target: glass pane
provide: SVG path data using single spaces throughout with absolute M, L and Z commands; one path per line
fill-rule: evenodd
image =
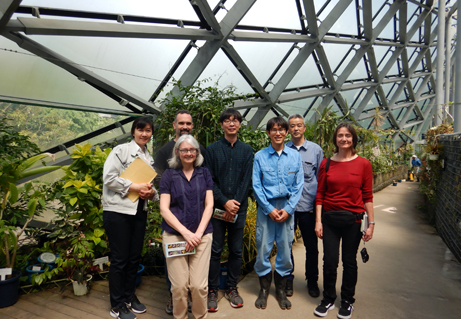
M 75 76 L 47 61 L 17 47 L 16 45 L 2 37 L 0 40 L 0 47 L 14 47 L 14 52 L 0 51 L 0 61 L 8 61 L 8 63 L 2 63 L 2 74 L 8 74 L 8 77 L 0 77 L 0 95 L 64 103 L 98 107 L 115 110 L 126 111 L 127 109 L 123 107 L 113 100 L 92 87 L 83 82 L 78 80 Z
M 264 85 L 283 58 L 292 46 L 290 43 L 271 43 L 257 42 L 235 41 L 231 43 L 235 49 L 253 73 L 261 85 Z
M 300 29 L 299 13 L 298 13 L 295 1 L 266 0 L 264 1 L 256 1 L 251 8 L 240 22 L 239 25 L 244 25 L 259 26 L 280 28 L 289 29 Z
M 206 79 L 210 79 L 210 85 L 214 85 L 215 82 L 219 82 L 219 87 L 223 88 L 227 86 L 231 85 L 236 87 L 236 93 L 243 94 L 254 93 L 254 91 L 246 81 L 227 57 L 221 50 L 216 53 L 213 59 L 202 73 L 199 78 L 200 81 Z
M 296 74 L 288 86 L 289 88 L 293 88 L 312 85 L 317 84 L 321 85 L 323 82 L 318 70 L 317 66 L 311 54 L 306 61 Z M 297 52 L 297 50 L 294 51 Z
M 324 43 L 323 46 L 326 55 L 332 72 L 336 72 L 335 71 L 341 61 L 350 49 L 349 45 L 340 44 Z M 347 57 L 343 63 L 342 61 L 342 67 L 344 68 L 352 58 L 355 52 L 353 50 Z M 337 71 L 338 77 L 342 72 Z
M 358 25 L 357 20 L 357 15 L 355 3 L 356 2 L 352 1 L 345 11 L 341 15 L 332 27 L 328 32 L 333 33 L 348 34 L 353 35 L 357 35 L 358 31 L 357 26 Z M 320 17 L 321 21 L 324 20 Z M 336 1 L 331 1 L 334 2 Z
M 12 103 L 4 103 L 0 102 L 0 114 L 2 118 L 8 118 L 12 120 L 9 124 L 14 124 L 14 126 L 21 134 L 29 136 L 32 142 L 36 143 L 42 151 L 55 146 L 84 135 L 123 119 L 124 116 L 109 115 L 87 112 L 54 109 L 45 107 L 34 106 Z M 117 129 L 113 132 L 119 135 L 123 134 L 121 130 Z

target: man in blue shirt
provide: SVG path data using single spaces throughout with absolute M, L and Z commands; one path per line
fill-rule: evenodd
M 272 270 L 269 258 L 275 241 L 277 248 L 274 276 L 276 289 L 276 298 L 281 309 L 291 309 L 291 303 L 286 297 L 285 289 L 287 278 L 290 274 L 293 267 L 291 256 L 291 248 L 294 237 L 294 212 L 302 192 L 304 179 L 303 170 L 299 153 L 285 146 L 284 141 L 288 131 L 288 123 L 281 117 L 275 117 L 268 121 L 266 131 L 271 140 L 271 145 L 256 154 L 253 167 L 253 188 L 257 204 L 256 241 L 257 255 L 254 268 L 259 278 L 261 288 L 255 306 L 261 309 L 265 309 L 267 305 L 267 299 L 272 279 Z
M 418 155 L 413 155 L 412 158 L 411 162 L 412 168 L 414 172 L 416 178 L 419 183 L 420 170 L 420 166 L 421 168 L 422 164 L 420 160 L 417 156 Z
M 315 143 L 306 140 L 304 134 L 306 127 L 303 117 L 297 113 L 288 117 L 289 130 L 292 140 L 285 144 L 286 146 L 299 152 L 301 157 L 304 174 L 304 182 L 302 194 L 295 211 L 294 218 L 294 230 L 298 225 L 301 232 L 306 253 L 305 268 L 305 278 L 307 281 L 307 285 L 309 296 L 316 298 L 321 294 L 317 283 L 319 275 L 318 264 L 318 239 L 315 232 L 315 214 L 314 210 L 316 197 L 318 172 L 320 164 L 323 159 L 323 152 L 321 147 Z M 286 292 L 287 296 L 293 296 L 293 281 L 294 277 L 293 273 L 294 267 L 287 281 Z M 292 259 L 294 265 L 293 256 Z

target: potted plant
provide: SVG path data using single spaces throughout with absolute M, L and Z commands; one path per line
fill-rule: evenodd
M 438 144 L 438 137 L 440 134 L 444 134 L 453 133 L 453 129 L 452 125 L 446 124 L 441 124 L 438 126 L 436 126 L 429 129 L 426 134 L 426 143 L 425 152 L 428 154 L 429 160 L 437 160 L 442 146 Z
M 94 253 L 89 242 L 83 233 L 81 233 L 71 240 L 71 247 L 63 254 L 56 259 L 56 268 L 50 270 L 49 272 L 51 276 L 56 275 L 63 274 L 69 279 L 69 284 L 72 283 L 75 295 L 83 295 L 87 294 L 92 276 L 100 271 L 99 266 L 94 265 Z
M 55 157 L 51 154 L 43 154 L 31 156 L 39 152 L 38 146 L 31 142 L 28 137 L 21 135 L 8 125 L 6 119 L 0 119 L 0 224 L 0 267 L 0 271 L 7 275 L 6 280 L 0 281 L 0 307 L 5 307 L 13 304 L 17 301 L 20 272 L 16 263 L 19 244 L 19 239 L 24 233 L 28 225 L 33 219 L 36 212 L 45 207 L 48 193 L 45 185 L 39 183 L 30 182 L 19 188 L 16 185 L 19 180 L 43 173 L 58 169 L 60 166 L 44 166 L 30 169 L 34 164 L 48 156 Z M 13 285 L 4 283 L 11 280 L 15 281 Z M 6 292 L 3 289 L 12 289 Z

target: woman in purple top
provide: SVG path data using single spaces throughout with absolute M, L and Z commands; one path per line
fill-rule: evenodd
M 173 156 L 169 161 L 170 168 L 163 173 L 160 184 L 160 209 L 163 220 L 162 224 L 164 249 L 169 277 L 172 285 L 171 289 L 173 300 L 173 312 L 174 318 L 187 318 L 187 300 L 188 290 L 190 290 L 193 302 L 191 310 L 194 318 L 206 318 L 207 314 L 208 277 L 212 238 L 212 226 L 210 222 L 213 206 L 213 182 L 210 173 L 207 168 L 201 167 L 203 159 L 198 142 L 190 135 L 183 135 L 177 140 L 173 152 Z M 195 248 L 195 254 L 183 255 L 181 251 L 192 252 Z M 179 242 L 186 242 L 182 250 L 180 245 L 171 245 Z M 173 249 L 168 252 L 168 247 Z

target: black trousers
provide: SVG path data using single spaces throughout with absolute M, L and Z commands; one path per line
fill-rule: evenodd
M 109 286 L 111 307 L 121 306 L 134 296 L 136 287 L 135 285 L 136 277 L 141 255 L 146 227 L 147 213 L 138 207 L 137 215 L 128 215 L 104 210 L 103 215 L 104 226 L 109 240 L 111 263 L 109 271 Z
M 323 267 L 324 285 L 324 289 L 323 296 L 325 301 L 333 303 L 337 297 L 336 292 L 336 287 L 337 271 L 339 260 L 339 250 L 340 242 L 342 239 L 341 250 L 341 254 L 343 266 L 343 273 L 341 291 L 341 300 L 351 303 L 355 302 L 354 296 L 358 276 L 357 257 L 358 248 L 362 237 L 361 228 L 361 223 L 356 223 L 352 226 L 339 228 L 330 226 L 323 223 L 323 231 L 324 263 Z
M 306 257 L 305 262 L 305 279 L 311 282 L 317 282 L 319 277 L 318 260 L 318 238 L 315 232 L 315 219 L 316 217 L 314 212 L 302 212 L 296 211 L 294 216 L 295 218 L 295 223 L 294 228 L 296 231 L 296 226 L 298 226 L 300 230 L 303 239 L 303 243 L 305 248 Z M 291 251 L 291 257 L 293 264 L 293 268 L 291 273 L 288 278 L 293 281 L 294 277 L 294 261 L 293 254 Z

